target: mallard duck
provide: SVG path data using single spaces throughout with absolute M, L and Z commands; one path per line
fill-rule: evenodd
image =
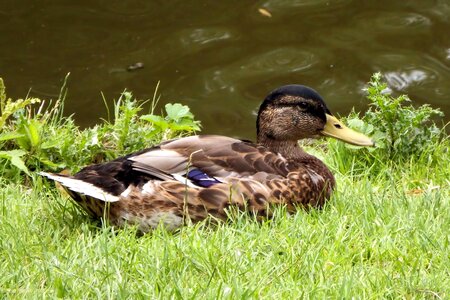
M 87 166 L 73 176 L 41 172 L 41 174 L 61 184 L 75 201 L 91 216 L 98 219 L 106 217 L 112 225 L 136 224 L 141 231 L 145 232 L 161 224 L 170 230 L 180 227 L 188 220 L 195 222 L 205 219 L 210 215 L 219 219 L 227 219 L 227 212 L 233 207 L 263 217 L 270 216 L 270 208 L 274 205 L 284 205 L 290 213 L 300 207 L 321 207 L 329 197 L 335 186 L 334 176 L 323 162 L 302 150 L 297 140 L 319 136 L 330 136 L 358 146 L 371 146 L 375 143 L 369 138 L 346 127 L 331 113 L 320 95 L 311 88 L 300 85 L 285 85 L 271 92 L 261 104 L 257 117 L 257 143 L 218 135 L 198 135 L 166 141 L 156 146 L 104 163 Z

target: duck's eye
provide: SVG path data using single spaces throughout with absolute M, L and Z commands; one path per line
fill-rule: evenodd
M 308 108 L 309 107 L 308 103 L 304 102 L 299 102 L 298 105 L 300 108 Z

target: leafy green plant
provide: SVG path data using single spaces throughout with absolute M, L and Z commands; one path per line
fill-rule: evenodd
M 108 119 L 101 122 L 93 127 L 80 130 L 71 116 L 65 117 L 63 113 L 64 99 L 66 93 L 65 84 L 61 90 L 60 97 L 54 104 L 45 105 L 45 101 L 33 98 L 14 101 L 10 99 L 6 100 L 5 86 L 0 80 L 0 95 L 2 114 L 0 119 L 5 125 L 0 130 L 0 162 L 7 177 L 14 177 L 20 172 L 30 175 L 30 170 L 50 169 L 56 171 L 65 168 L 71 171 L 76 171 L 88 164 L 97 163 L 115 158 L 122 155 L 149 147 L 163 139 L 171 138 L 191 133 L 200 129 L 200 123 L 195 120 L 188 107 L 180 104 L 166 104 L 166 117 L 162 117 L 152 114 L 157 101 L 156 92 L 151 105 L 150 114 L 138 117 L 147 101 L 140 101 L 134 98 L 131 92 L 124 91 L 118 100 L 114 102 L 114 112 L 112 120 Z M 35 110 L 32 105 L 38 103 L 42 104 Z
M 30 175 L 30 173 L 23 160 L 22 159 L 22 155 L 23 157 L 26 153 L 25 151 L 18 149 L 13 149 L 15 150 L 4 151 L 0 151 L 0 158 L 6 159 L 8 161 L 14 166 L 28 175 Z
M 0 77 L 0 135 L 0 140 L 8 139 L 3 136 L 3 130 L 8 118 L 18 111 L 23 109 L 28 106 L 32 104 L 39 103 L 40 101 L 39 99 L 35 98 L 17 99 L 19 100 L 14 101 L 10 98 L 6 98 L 6 90 L 3 79 Z
M 122 151 L 126 148 L 127 142 L 129 137 L 130 129 L 133 129 L 132 124 L 136 121 L 138 113 L 142 110 L 142 106 L 144 103 L 140 104 L 135 100 L 133 100 L 132 93 L 125 91 L 120 97 L 117 102 L 114 103 L 114 125 L 113 123 L 114 130 L 117 134 L 116 138 L 117 150 Z
M 5 159 L 20 170 L 29 175 L 30 174 L 22 158 L 27 153 L 26 150 L 30 150 L 30 145 L 35 145 L 39 142 L 38 131 L 34 122 L 28 126 L 19 126 L 11 130 L 7 125 L 7 121 L 13 116 L 19 116 L 25 109 L 27 107 L 33 104 L 41 102 L 40 100 L 35 98 L 17 99 L 19 100 L 14 101 L 6 96 L 6 90 L 3 79 L 0 77 L 0 145 L 12 141 L 16 141 L 24 150 L 17 149 L 0 151 L 0 158 Z
M 442 130 L 437 127 L 433 120 L 434 117 L 443 116 L 443 113 L 438 109 L 434 109 L 426 104 L 418 107 L 414 107 L 407 95 L 401 95 L 397 97 L 392 97 L 391 92 L 387 92 L 387 84 L 381 81 L 381 74 L 377 73 L 372 76 L 367 89 L 368 96 L 371 106 L 364 116 L 364 121 L 368 124 L 372 124 L 374 129 L 373 132 L 379 144 L 379 148 L 384 148 L 389 159 L 395 159 L 407 158 L 412 155 L 418 155 L 427 148 L 426 145 L 434 143 L 439 140 L 442 135 Z
M 333 149 L 335 160 L 339 170 L 347 172 L 350 167 L 352 171 L 363 170 L 368 168 L 379 169 L 383 169 L 378 165 L 389 164 L 399 165 L 410 160 L 419 160 L 426 154 L 430 154 L 433 158 L 434 148 L 445 135 L 445 131 L 439 128 L 434 121 L 435 117 L 444 116 L 440 109 L 435 109 L 426 104 L 418 107 L 411 105 L 411 101 L 406 94 L 394 97 L 379 73 L 375 73 L 369 82 L 367 88 L 367 98 L 370 103 L 368 111 L 361 117 L 353 111 L 345 120 L 348 125 L 372 137 L 376 143 L 376 148 L 361 148 L 332 141 L 330 145 Z
M 151 122 L 155 126 L 161 131 L 165 133 L 163 138 L 172 138 L 172 132 L 182 131 L 193 132 L 200 130 L 200 122 L 194 120 L 194 115 L 190 111 L 189 107 L 178 103 L 174 104 L 169 103 L 165 105 L 166 116 L 164 117 L 152 114 L 143 115 L 140 119 Z

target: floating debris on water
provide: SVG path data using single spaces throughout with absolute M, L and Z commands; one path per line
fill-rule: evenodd
M 272 17 L 272 15 L 267 9 L 263 8 L 259 8 L 258 11 L 261 15 L 268 17 Z
M 137 62 L 137 63 L 130 65 L 127 67 L 127 71 L 133 71 L 144 68 L 144 63 L 140 62 Z

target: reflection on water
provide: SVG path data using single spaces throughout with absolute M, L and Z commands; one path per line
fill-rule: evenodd
M 373 72 L 381 71 L 394 91 L 408 93 L 416 104 L 429 103 L 444 110 L 449 121 L 450 109 L 450 38 L 448 31 L 450 20 L 450 3 L 446 0 L 402 1 L 310 0 L 278 0 L 229 2 L 225 1 L 202 1 L 190 2 L 177 0 L 159 1 L 61 1 L 57 4 L 44 1 L 19 5 L 17 1 L 6 0 L 0 8 L 0 76 L 5 78 L 10 97 L 23 97 L 31 90 L 29 94 L 46 98 L 57 97 L 62 79 L 70 71 L 69 93 L 66 105 L 67 113 L 76 113 L 77 121 L 83 125 L 92 125 L 105 111 L 100 91 L 109 99 L 116 98 L 123 89 L 132 90 L 137 97 L 144 99 L 151 98 L 158 80 L 163 101 L 187 103 L 204 126 L 204 133 L 217 133 L 254 139 L 255 112 L 261 100 L 271 90 L 282 84 L 299 83 L 312 86 L 324 96 L 332 111 L 345 114 L 354 106 L 361 111 L 367 106 L 361 90 Z M 126 67 L 140 62 L 144 63 L 144 68 L 129 72 Z M 270 16 L 259 13 L 261 8 L 269 12 Z

